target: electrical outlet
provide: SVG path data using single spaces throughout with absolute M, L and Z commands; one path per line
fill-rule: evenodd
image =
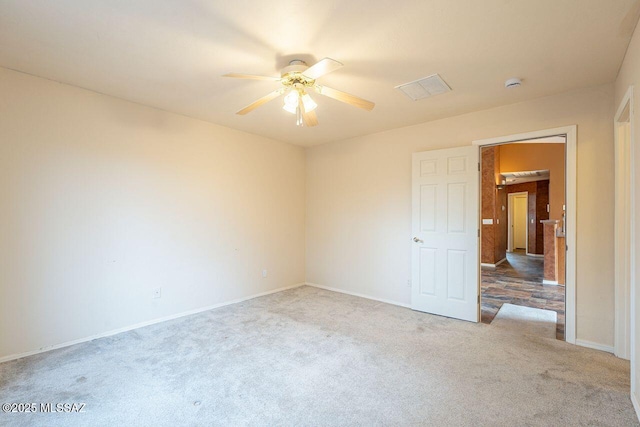
M 263 269 L 262 272 L 262 277 L 265 278 L 266 278 L 268 274 L 267 269 Z
M 161 298 L 161 287 L 157 288 L 153 291 L 153 295 L 152 297 L 153 299 L 157 299 Z
M 408 279 L 407 282 L 407 287 L 411 287 L 411 279 Z

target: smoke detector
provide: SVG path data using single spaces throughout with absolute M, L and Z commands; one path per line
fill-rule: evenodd
M 522 85 L 522 81 L 518 78 L 510 78 L 505 81 L 505 88 L 514 88 L 519 87 Z

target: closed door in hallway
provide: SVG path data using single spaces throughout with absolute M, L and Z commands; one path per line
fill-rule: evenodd
M 514 219 L 513 223 L 514 249 L 527 249 L 527 195 L 522 196 L 516 196 L 514 199 Z

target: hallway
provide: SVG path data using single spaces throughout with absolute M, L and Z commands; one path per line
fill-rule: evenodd
M 545 309 L 555 311 L 558 316 L 556 331 L 556 339 L 564 340 L 565 308 L 565 287 L 561 285 L 543 285 L 543 258 L 527 256 L 522 250 L 511 253 L 507 253 L 507 260 L 494 268 L 482 267 L 481 286 L 481 319 L 482 323 L 490 324 L 504 303 L 509 303 L 522 306 Z

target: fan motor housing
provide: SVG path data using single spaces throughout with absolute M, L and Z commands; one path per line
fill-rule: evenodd
M 301 85 L 305 87 L 312 87 L 316 80 L 305 77 L 302 73 L 310 67 L 304 61 L 300 60 L 292 60 L 287 67 L 283 68 L 281 72 L 281 82 L 284 86 L 289 87 L 297 85 Z

